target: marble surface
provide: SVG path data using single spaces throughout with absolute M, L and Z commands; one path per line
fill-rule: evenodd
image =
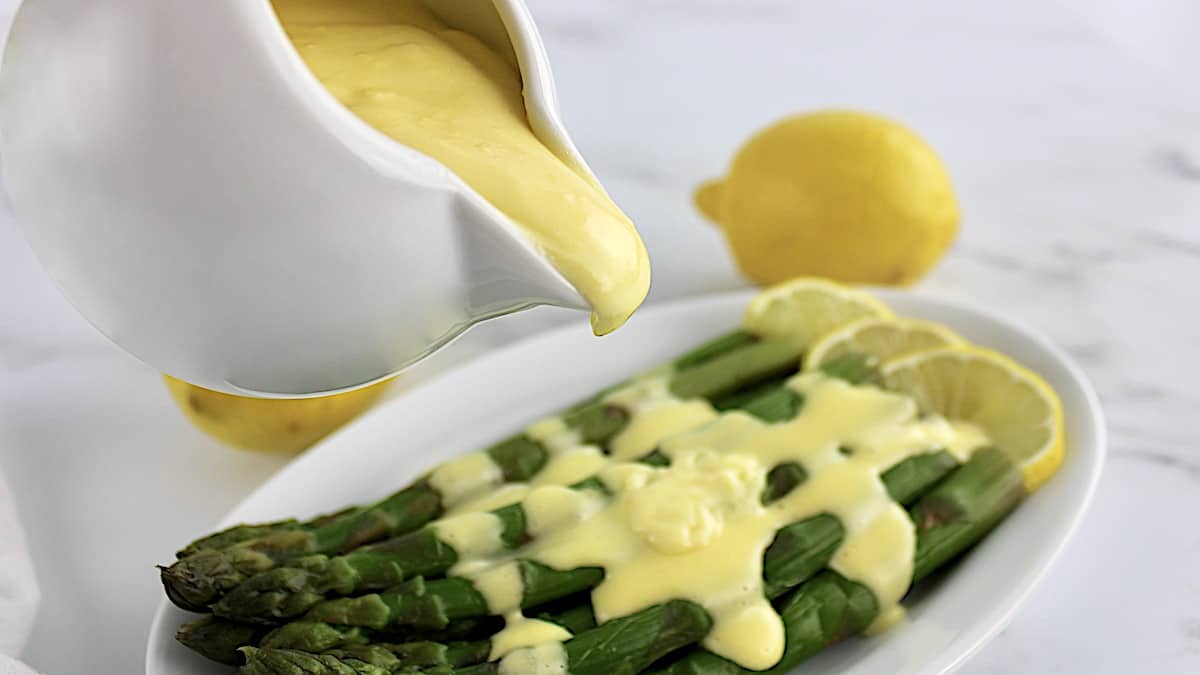
M 1008 629 L 962 669 L 969 675 L 1024 673 L 1191 673 L 1200 671 L 1200 532 L 1193 521 L 1200 508 L 1200 408 L 1196 295 L 1200 272 L 1200 108 L 1181 80 L 1164 76 L 1071 6 L 1036 2 L 819 3 L 784 0 L 615 0 L 601 3 L 531 1 L 553 59 L 568 127 L 609 190 L 639 224 L 656 263 L 652 302 L 741 286 L 719 237 L 690 207 L 689 192 L 698 181 L 719 173 L 740 140 L 756 127 L 788 112 L 823 106 L 852 106 L 889 113 L 915 127 L 943 153 L 962 197 L 963 236 L 924 287 L 996 309 L 1052 335 L 1083 365 L 1101 392 L 1111 424 L 1111 457 L 1094 508 L 1056 569 Z M 151 565 L 166 560 L 188 534 L 204 530 L 286 460 L 225 450 L 189 427 L 172 407 L 155 372 L 114 348 L 78 316 L 44 276 L 6 210 L 0 216 L 0 462 L 14 487 L 43 586 L 44 604 L 24 657 L 47 674 L 140 672 L 148 621 L 161 592 Z M 497 344 L 570 317 L 563 312 L 540 311 L 490 324 L 402 380 L 408 386 Z M 0 0 L 0 14 L 10 14 L 13 2 Z

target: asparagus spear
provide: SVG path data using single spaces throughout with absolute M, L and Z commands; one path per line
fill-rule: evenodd
M 298 616 L 330 594 L 343 595 L 395 585 L 415 575 L 432 575 L 444 572 L 457 562 L 457 553 L 439 540 L 433 531 L 425 529 L 385 543 L 361 548 L 341 557 L 309 556 L 252 576 L 225 594 L 211 608 L 219 616 L 248 621 L 280 620 Z M 758 398 L 745 400 L 747 411 L 767 421 L 779 421 L 796 416 L 803 401 L 800 395 L 779 384 L 772 384 L 764 390 L 757 388 Z M 588 419 L 573 424 L 586 426 L 596 434 L 607 433 L 614 420 L 622 421 L 621 414 L 612 415 L 610 406 L 585 406 L 574 413 Z M 762 343 L 751 361 L 775 364 L 788 361 L 791 347 L 780 351 L 778 343 Z M 786 481 L 799 479 L 804 469 L 795 464 L 778 468 L 773 489 L 782 490 Z M 719 355 L 693 366 L 694 371 L 717 368 L 717 372 L 734 372 Z M 497 512 L 506 523 L 506 531 L 523 532 L 523 521 L 509 528 L 511 517 L 520 515 L 519 506 L 517 511 Z M 654 465 L 665 465 L 670 461 L 656 452 L 641 460 Z M 509 449 L 522 447 L 511 439 L 502 446 Z
M 427 527 L 398 538 L 362 547 L 340 557 L 308 556 L 251 577 L 224 595 L 212 608 L 215 614 L 230 619 L 258 623 L 277 621 L 297 617 L 330 595 L 347 596 L 364 591 L 383 589 L 399 584 L 414 576 L 429 576 L 443 573 L 459 561 L 457 552 L 439 539 L 434 528 Z M 768 503 L 788 493 L 805 478 L 804 470 L 797 464 L 784 464 L 771 472 L 763 502 Z M 504 525 L 503 539 L 510 549 L 526 541 L 524 511 L 519 503 L 493 511 Z M 603 484 L 591 479 L 573 487 L 579 489 L 603 488 Z M 656 463 L 661 456 L 653 453 L 642 461 Z
M 441 579 L 427 582 L 418 578 L 388 593 L 331 601 L 314 608 L 305 620 L 283 625 L 261 638 L 260 646 L 317 653 L 347 646 L 367 644 L 379 640 L 377 630 L 394 629 L 398 626 L 436 629 L 459 623 L 462 618 L 488 612 L 487 601 L 464 579 Z M 822 514 L 782 529 L 764 556 L 764 575 L 770 597 L 779 595 L 826 565 L 840 544 L 843 530 L 836 518 Z M 602 580 L 602 574 L 590 567 L 584 571 L 559 572 L 525 561 L 526 599 L 524 606 L 540 605 L 543 598 L 568 594 L 569 590 L 590 588 Z M 205 655 L 219 653 L 226 664 L 237 658 L 236 649 L 259 640 L 260 631 L 246 636 L 240 632 L 255 627 L 240 623 L 222 622 L 234 628 L 232 634 L 216 636 L 200 634 L 208 640 L 191 639 L 183 643 Z M 589 604 L 576 599 L 566 601 L 564 609 L 535 610 L 534 616 L 563 625 L 575 633 L 596 623 Z M 196 623 L 215 623 L 210 617 Z
M 445 668 L 451 672 L 454 667 L 470 666 L 486 661 L 491 646 L 486 643 L 465 643 L 450 645 L 428 642 L 417 643 L 352 645 L 316 654 L 299 650 L 272 648 L 243 648 L 247 663 L 239 672 L 246 673 L 295 673 L 299 674 L 348 672 L 355 673 L 419 673 L 431 668 Z
M 299 529 L 313 529 L 354 514 L 362 507 L 351 507 L 335 513 L 324 515 L 307 522 L 290 519 L 267 523 L 253 524 L 241 524 L 196 540 L 177 552 L 177 558 L 183 558 L 202 551 L 219 550 L 275 532 Z M 742 330 L 736 330 L 727 334 L 719 336 L 691 350 L 671 363 L 670 370 L 679 371 L 698 365 L 735 349 L 754 343 L 758 338 Z M 573 410 L 600 399 L 605 394 L 624 385 L 624 383 L 609 388 L 588 399 L 583 404 L 570 408 Z
M 168 597 L 181 608 L 202 612 L 245 579 L 305 555 L 316 554 L 328 555 L 348 551 L 366 543 L 411 531 L 441 515 L 441 499 L 437 491 L 425 482 L 419 482 L 374 505 L 311 530 L 289 529 L 269 532 L 266 536 L 241 541 L 230 548 L 199 551 L 162 570 L 161 575 Z M 673 374 L 669 383 L 670 391 L 682 398 L 720 396 L 794 368 L 800 358 L 795 348 L 781 340 L 754 341 L 718 355 L 713 355 Z M 496 444 L 487 450 L 508 481 L 525 481 L 537 473 L 547 461 L 548 451 L 523 433 Z M 604 444 L 628 424 L 629 414 L 620 408 L 597 399 L 565 415 L 565 423 L 579 433 L 584 443 Z
M 866 587 L 848 580 L 833 571 L 824 571 L 797 589 L 778 608 L 786 630 L 786 643 L 783 657 L 777 665 L 766 671 L 750 671 L 710 652 L 698 649 L 687 653 L 669 665 L 649 671 L 651 675 L 748 675 L 753 672 L 768 675 L 784 675 L 801 662 L 826 647 L 846 637 L 863 631 L 877 616 L 878 608 L 874 597 Z
M 921 580 L 977 543 L 1005 518 L 1019 503 L 1025 494 L 1021 473 L 1005 453 L 995 447 L 977 451 L 972 458 L 922 498 L 910 512 L 918 533 L 914 567 L 914 583 Z
M 441 574 L 458 562 L 459 556 L 455 549 L 441 540 L 434 527 L 426 527 L 397 538 L 361 547 L 343 556 L 334 557 L 315 555 L 289 562 L 287 567 L 278 567 L 251 577 L 225 594 L 211 609 L 219 616 L 253 622 L 276 621 L 300 615 L 331 593 L 344 596 L 360 591 L 385 588 L 396 585 L 414 576 Z M 527 540 L 525 513 L 520 503 L 493 510 L 503 527 L 501 539 L 508 548 L 516 547 Z
M 246 541 L 257 539 L 273 533 L 301 529 L 314 529 L 351 516 L 359 511 L 362 507 L 350 507 L 333 513 L 318 516 L 307 522 L 291 519 L 259 524 L 240 524 L 201 538 L 194 541 L 176 553 L 177 560 L 200 552 L 226 549 Z
M 764 554 L 764 593 L 771 598 L 776 598 L 811 577 L 827 565 L 841 544 L 845 530 L 835 516 L 822 514 L 782 528 Z M 908 458 L 882 474 L 881 479 L 893 500 L 906 505 L 935 486 L 955 465 L 955 459 L 944 451 L 937 451 Z M 778 474 L 779 466 L 771 474 Z M 769 482 L 768 491 L 773 490 Z
M 711 619 L 702 607 L 686 601 L 676 600 L 652 607 L 624 618 L 617 619 L 587 631 L 565 642 L 563 646 L 568 674 L 573 675 L 613 675 L 639 672 L 669 653 L 703 639 L 711 627 Z M 383 675 L 405 671 L 409 664 L 376 665 L 348 655 L 317 655 L 287 650 L 244 648 L 247 664 L 240 672 L 244 675 L 282 675 L 326 673 L 330 674 Z M 496 663 L 487 663 L 464 668 L 444 667 L 417 671 L 430 675 L 498 675 L 501 667 Z
M 838 520 L 828 515 L 820 515 L 782 528 L 764 555 L 765 593 L 773 599 L 806 580 L 827 564 L 841 542 L 844 532 Z M 317 621 L 299 621 L 282 626 L 261 640 L 262 646 L 320 652 L 349 644 L 363 644 L 375 639 L 368 630 L 333 625 Z M 908 504 L 943 478 L 955 465 L 953 457 L 944 452 L 934 452 L 907 459 L 886 472 L 881 477 L 891 496 L 900 503 Z M 233 634 L 212 634 L 214 621 L 204 620 L 196 623 L 207 627 L 205 633 L 185 626 L 181 631 L 181 642 L 205 655 L 218 654 L 224 663 L 236 657 L 235 648 L 253 643 L 257 633 L 247 636 L 243 633 L 248 627 L 243 624 L 225 622 L 233 627 Z M 569 599 L 549 611 L 543 610 L 539 617 L 560 623 L 576 634 L 588 622 L 593 625 L 595 620 L 588 603 Z M 786 481 L 791 487 L 785 490 L 780 483 L 774 489 L 774 495 L 767 502 L 780 498 L 803 482 L 803 472 L 795 465 L 780 465 L 789 469 L 772 471 L 773 481 L 782 481 L 781 475 L 788 474 Z M 433 639 L 459 639 L 465 635 L 438 636 Z M 569 614 L 576 611 L 584 624 L 577 623 Z M 463 627 L 465 621 L 454 621 L 451 627 Z M 772 491 L 770 478 L 767 492 Z M 479 634 L 490 634 L 489 628 Z
M 761 416 L 771 421 L 771 416 L 774 415 L 776 419 L 784 419 L 794 415 L 799 406 L 802 402 L 797 395 L 781 387 L 776 385 L 774 391 L 769 393 L 774 394 L 776 405 L 774 409 L 781 412 L 770 413 L 772 409 L 769 405 L 761 409 L 768 411 Z M 610 417 L 616 417 L 609 409 L 602 409 L 603 415 L 598 416 L 591 418 L 594 420 L 599 420 L 603 422 L 609 421 Z M 792 488 L 803 478 L 802 473 L 796 478 L 797 474 L 793 471 L 790 478 L 785 479 L 785 481 L 792 481 Z M 721 388 L 725 386 L 718 381 L 711 391 L 715 392 L 720 392 L 725 391 Z M 790 487 L 779 487 L 777 484 L 776 488 L 779 492 L 780 496 L 791 490 Z M 519 448 L 523 443 L 512 444 L 513 438 L 509 441 L 502 445 L 507 448 L 515 446 Z M 765 351 L 760 353 L 759 358 L 763 358 L 760 354 L 766 354 L 774 358 L 770 353 Z M 518 438 L 517 440 L 528 444 L 528 439 L 523 439 Z M 589 406 L 584 406 L 579 410 L 586 411 Z M 600 434 L 607 434 L 610 432 L 601 430 Z M 770 499 L 769 495 L 764 495 L 764 499 Z M 593 405 L 592 410 L 597 410 Z M 791 468 L 797 468 L 793 464 Z M 687 392 L 686 388 L 681 391 Z M 780 473 L 781 476 L 786 474 Z
M 917 528 L 917 549 L 914 561 L 914 582 L 919 581 L 975 544 L 1016 507 L 1024 494 L 1021 472 L 1001 450 L 989 448 L 977 451 L 969 461 L 956 469 L 919 499 L 909 512 Z M 808 581 L 787 597 L 779 609 L 788 635 L 783 660 L 766 673 L 782 675 L 816 652 L 848 636 L 862 631 L 873 622 L 878 612 L 877 602 L 868 589 L 828 570 Z M 706 651 L 697 650 L 686 654 L 669 666 L 653 671 L 653 675 L 748 675 L 752 672 Z
M 423 639 L 396 644 L 390 640 L 388 635 L 359 627 L 342 626 L 315 621 L 297 621 L 276 628 L 257 641 L 258 647 L 297 650 L 312 653 L 321 653 L 371 644 L 384 645 L 395 653 L 402 651 L 399 647 L 405 645 L 438 645 L 456 649 L 456 653 L 467 651 L 474 654 L 482 653 L 481 657 L 469 663 L 478 663 L 486 660 L 491 644 L 489 639 L 459 640 L 465 635 L 425 635 Z M 561 600 L 534 608 L 526 615 L 560 625 L 574 635 L 596 627 L 596 619 L 588 597 L 569 596 Z M 464 658 L 445 661 L 460 665 L 468 663 Z M 205 622 L 221 622 L 206 616 Z M 235 657 L 237 648 L 251 643 L 234 645 Z M 247 627 L 243 624 L 230 624 L 237 628 Z M 459 626 L 470 622 L 455 622 Z M 492 635 L 496 627 L 492 626 Z
M 326 601 L 316 605 L 306 614 L 306 619 L 338 624 L 367 627 L 379 630 L 408 626 L 423 629 L 442 629 L 457 619 L 484 616 L 492 613 L 485 598 L 467 578 L 452 577 L 427 581 L 419 576 L 387 592 Z M 522 608 L 528 608 L 595 587 L 603 578 L 603 570 L 599 568 L 581 568 L 565 571 L 559 571 L 532 561 L 520 560 L 514 562 L 523 583 Z
M 764 556 L 764 576 L 766 593 L 771 597 L 776 597 L 808 578 L 829 561 L 840 544 L 843 531 L 839 522 L 831 516 L 820 515 L 782 529 Z M 370 632 L 357 628 L 338 627 L 316 621 L 306 621 L 285 625 L 262 640 L 263 647 L 300 649 L 311 652 L 323 651 L 351 644 L 361 644 L 371 639 Z M 882 478 L 892 497 L 906 503 L 942 478 L 954 461 L 945 453 L 931 453 L 911 458 L 885 473 Z M 580 602 L 573 610 L 562 611 L 558 615 L 541 613 L 540 618 L 563 623 L 577 633 L 581 624 L 570 625 L 572 612 L 583 617 L 584 625 L 595 624 L 588 604 Z M 701 660 L 721 659 L 706 653 Z M 472 601 L 478 608 L 485 604 L 478 598 Z M 953 491 L 955 483 L 951 483 L 946 489 Z M 795 607 L 807 607 L 801 603 L 796 603 Z M 821 587 L 829 586 L 831 582 L 824 582 Z M 833 592 L 827 589 L 817 594 Z
M 597 622 L 588 592 L 572 596 L 568 596 L 528 610 L 525 614 L 537 619 L 557 624 L 565 629 L 573 635 L 578 635 L 597 626 Z
M 766 483 L 762 495 L 761 500 L 764 505 L 768 505 L 786 496 L 803 483 L 807 478 L 807 472 L 800 464 L 793 462 L 788 462 L 776 466 L 769 471 L 766 477 Z
M 266 628 L 223 620 L 208 616 L 183 625 L 176 633 L 177 641 L 211 660 L 230 665 L 237 665 L 242 661 L 238 650 L 245 645 L 256 643 L 267 632 Z
M 757 342 L 759 338 L 745 330 L 737 329 L 712 339 L 690 350 L 674 360 L 671 364 L 672 369 L 676 371 L 686 370 L 710 361 L 719 356 Z
M 195 540 L 176 553 L 176 558 L 181 559 L 205 551 L 214 551 L 229 548 L 243 542 L 260 538 L 276 532 L 290 531 L 304 528 L 305 524 L 295 518 L 267 523 L 255 524 L 240 524 Z
M 212 607 L 215 614 L 226 618 L 254 623 L 270 623 L 297 617 L 330 595 L 346 596 L 395 586 L 415 576 L 434 576 L 444 573 L 460 560 L 458 552 L 439 537 L 436 527 L 428 527 L 384 542 L 365 546 L 338 557 L 308 556 L 252 577 L 230 591 Z M 501 539 L 506 548 L 512 549 L 529 541 L 524 505 L 517 503 L 492 511 L 502 525 Z M 569 487 L 576 490 L 589 490 L 608 495 L 607 487 L 598 478 L 592 477 Z
M 456 619 L 486 615 L 494 611 L 468 578 L 451 577 L 429 581 L 418 578 L 383 593 L 325 601 L 314 606 L 306 616 L 310 620 L 365 627 L 381 630 L 399 626 L 433 629 L 443 628 Z M 798 583 L 826 565 L 840 544 L 843 532 L 839 523 L 832 516 L 817 516 L 783 528 L 764 556 L 764 572 L 769 591 L 774 596 Z M 520 607 L 529 607 L 592 588 L 603 580 L 603 570 L 598 567 L 561 571 L 527 560 L 516 560 L 525 589 Z M 935 470 L 923 472 L 908 468 L 891 475 L 899 490 L 912 491 L 908 484 L 918 482 L 918 476 L 926 476 L 927 485 L 944 475 L 940 465 L 927 465 Z
M 160 568 L 162 581 L 168 597 L 181 608 L 196 611 L 204 611 L 225 592 L 251 576 L 274 568 L 278 562 L 296 558 L 306 554 L 338 551 L 351 548 L 389 533 L 397 534 L 416 529 L 439 515 L 441 511 L 441 498 L 434 489 L 422 481 L 390 496 L 370 507 L 310 530 L 301 529 L 274 531 L 262 537 L 243 541 L 230 548 L 200 551 L 177 561 L 169 567 Z
M 376 665 L 349 658 L 341 658 L 332 654 L 313 654 L 296 650 L 268 649 L 245 647 L 243 651 L 246 663 L 239 671 L 242 675 L 384 675 L 399 671 L 390 668 Z

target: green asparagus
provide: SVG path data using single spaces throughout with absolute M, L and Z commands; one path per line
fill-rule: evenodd
M 161 572 L 168 596 L 183 608 L 216 613 L 180 628 L 179 641 L 214 660 L 237 664 L 249 675 L 296 675 L 341 674 L 500 675 L 500 663 L 487 661 L 501 619 L 468 577 L 443 577 L 459 560 L 459 553 L 439 539 L 430 522 L 444 513 L 443 497 L 423 479 L 372 506 L 352 508 L 305 522 L 290 520 L 234 527 L 197 540 L 177 553 L 178 561 Z M 588 595 L 605 578 L 602 568 L 556 570 L 520 556 L 514 560 L 523 584 L 519 606 L 529 616 L 560 624 L 575 636 L 563 644 L 569 675 L 745 675 L 751 672 L 697 646 L 711 628 L 711 618 L 698 604 L 676 600 L 597 626 Z M 1012 510 L 1025 493 L 1019 469 L 998 449 L 981 450 L 960 467 L 949 453 L 936 450 L 905 460 L 880 476 L 891 498 L 907 507 L 918 534 L 912 582 L 919 582 L 975 544 Z M 765 673 L 781 675 L 824 647 L 866 629 L 881 610 L 871 590 L 827 569 L 846 533 L 840 521 L 830 514 L 819 514 L 780 529 L 762 557 L 764 590 L 782 616 L 787 638 L 783 660 Z M 670 393 L 682 399 L 706 398 L 718 411 L 738 409 L 771 424 L 796 417 L 806 401 L 786 385 L 801 356 L 787 341 L 765 340 L 739 329 L 708 342 L 663 367 Z M 629 425 L 632 413 L 607 399 L 608 389 L 564 411 L 562 420 L 586 443 L 604 446 Z M 539 474 L 551 452 L 527 434 L 517 434 L 485 450 L 508 482 L 526 481 Z M 805 466 L 787 461 L 770 469 L 760 498 L 765 506 L 782 499 L 809 480 Z M 823 373 L 857 384 L 879 381 L 873 362 L 852 353 L 821 366 Z M 503 524 L 503 544 L 513 551 L 528 543 L 523 505 L 516 504 L 493 511 Z M 670 466 L 670 457 L 656 450 L 639 461 L 656 466 Z M 594 478 L 572 487 L 608 491 Z
M 413 531 L 442 514 L 441 495 L 425 482 L 419 482 L 375 504 L 311 530 L 282 525 L 260 537 L 242 540 L 227 548 L 204 551 L 204 545 L 188 547 L 196 552 L 160 570 L 167 596 L 180 607 L 192 611 L 208 611 L 223 595 L 249 578 L 306 555 L 334 555 L 380 539 Z M 800 353 L 787 342 L 766 340 L 748 342 L 722 353 L 712 353 L 673 374 L 669 383 L 672 393 L 683 398 L 720 396 L 795 368 Z M 546 449 L 522 433 L 492 446 L 486 451 L 500 468 L 506 481 L 526 481 L 542 469 L 549 455 Z M 567 414 L 563 420 L 578 432 L 585 443 L 604 444 L 628 424 L 628 412 L 598 399 Z M 250 530 L 217 540 L 226 541 Z
M 242 662 L 238 650 L 245 645 L 257 643 L 267 633 L 267 629 L 259 626 L 238 623 L 207 616 L 198 620 L 182 625 L 176 634 L 176 639 L 182 644 L 211 660 L 230 665 L 236 665 Z
M 278 567 L 251 577 L 228 592 L 212 606 L 214 613 L 221 617 L 254 622 L 271 622 L 298 616 L 331 594 L 345 596 L 364 590 L 374 590 L 394 586 L 414 576 L 441 574 L 459 561 L 458 552 L 440 539 L 435 528 L 426 528 L 380 543 L 363 546 L 343 556 L 333 557 L 314 555 L 290 561 L 287 567 Z M 527 541 L 525 516 L 521 504 L 514 504 L 492 512 L 503 525 L 501 539 L 506 546 L 513 548 Z
M 1021 495 L 1020 474 L 1002 452 L 982 449 L 972 460 L 936 485 L 911 511 L 918 526 L 918 550 L 928 551 L 930 568 L 940 565 L 981 538 L 1000 518 L 1015 506 Z M 873 620 L 878 608 L 868 590 L 831 572 L 822 572 L 788 595 L 779 606 L 789 633 L 785 659 L 770 673 L 783 673 L 824 646 L 861 630 Z M 941 478 L 948 463 L 941 452 L 915 457 L 884 474 L 885 483 L 894 497 L 921 493 L 921 487 Z M 661 670 L 668 675 L 719 675 L 750 672 L 699 649 Z M 294 672 L 335 673 L 354 660 L 347 651 L 344 659 L 325 654 L 318 657 L 292 655 L 315 669 L 310 671 L 262 670 L 265 658 L 258 655 L 251 673 L 277 673 Z M 778 549 L 788 540 L 784 528 L 764 560 L 764 571 L 769 580 L 776 565 L 769 560 L 788 557 Z M 835 518 L 818 516 L 802 524 L 809 528 L 838 529 Z M 447 671 L 460 675 L 487 675 L 495 672 L 493 663 L 469 669 Z M 822 546 L 810 544 L 789 544 L 803 559 Z M 985 492 L 992 497 L 977 501 L 976 496 Z M 919 568 L 914 578 L 921 578 L 926 573 Z M 480 605 L 479 598 L 467 604 Z
M 566 641 L 563 646 L 566 670 L 571 675 L 614 675 L 638 673 L 672 652 L 697 642 L 707 634 L 712 624 L 711 618 L 700 606 L 686 601 L 676 600 L 652 607 L 624 618 L 615 619 Z M 351 654 L 317 654 L 288 650 L 245 648 L 246 664 L 240 672 L 244 675 L 286 675 L 314 673 L 376 675 L 405 672 L 410 664 L 390 663 L 383 665 L 367 662 Z M 468 675 L 499 675 L 499 665 L 494 662 L 456 669 L 450 664 L 440 669 L 421 669 L 417 671 L 425 674 Z
M 909 511 L 917 530 L 917 550 L 914 560 L 914 584 L 979 541 L 1019 503 L 1024 493 L 1021 472 L 1001 450 L 988 448 L 977 451 L 969 461 L 957 468 L 920 498 Z M 784 674 L 816 652 L 848 636 L 862 631 L 874 621 L 878 613 L 877 603 L 869 590 L 829 570 L 806 582 L 786 597 L 780 609 L 787 635 L 785 654 L 781 661 L 766 673 Z M 682 656 L 674 663 L 654 671 L 652 675 L 748 675 L 753 672 L 703 650 L 696 650 Z M 897 488 L 897 492 L 910 492 L 907 486 Z M 895 476 L 910 476 L 907 469 Z M 918 466 L 928 468 L 933 465 L 926 462 Z
M 828 515 L 820 515 L 782 528 L 764 555 L 765 590 L 768 597 L 777 597 L 811 576 L 827 564 L 841 542 L 843 533 L 840 522 Z M 955 465 L 954 459 L 946 452 L 934 452 L 909 458 L 880 476 L 891 496 L 898 502 L 907 504 L 943 478 Z M 262 645 L 318 652 L 343 644 L 361 644 L 371 640 L 361 628 L 336 627 L 318 621 L 302 621 L 284 625 L 262 640 Z M 414 570 L 416 564 L 409 561 L 408 556 L 436 560 L 439 548 L 436 538 L 425 538 L 422 531 L 407 536 L 415 540 L 411 548 L 396 544 L 391 551 L 402 554 L 392 561 L 398 566 L 407 565 Z M 782 497 L 803 482 L 804 476 L 798 465 L 788 464 L 777 468 L 769 475 L 768 490 L 775 493 L 769 502 Z M 310 594 L 304 602 L 276 588 L 285 605 L 306 610 L 324 598 Z M 227 638 L 210 647 L 194 640 L 186 644 L 200 652 L 216 650 L 228 655 L 231 641 Z M 515 513 L 501 518 L 506 523 L 516 523 Z M 507 536 L 514 537 L 518 528 L 510 525 Z M 285 567 L 267 574 L 290 573 Z M 591 487 L 595 481 L 580 483 L 579 488 Z M 578 626 L 567 625 L 572 634 L 578 632 Z M 234 643 L 235 648 L 252 642 Z M 784 482 L 791 486 L 784 490 Z
M 429 576 L 443 573 L 458 561 L 457 552 L 439 540 L 434 530 L 426 528 L 383 543 L 365 546 L 338 557 L 316 555 L 303 557 L 250 577 L 224 594 L 211 608 L 217 615 L 242 621 L 261 622 L 280 621 L 298 616 L 330 595 L 345 596 L 395 585 L 417 575 Z M 802 397 L 780 385 L 776 384 L 765 389 L 755 388 L 758 397 L 744 400 L 747 411 L 769 422 L 780 421 L 796 416 L 803 401 Z M 796 463 L 775 468 L 769 480 L 768 488 L 785 494 L 803 479 L 803 469 Z M 506 541 L 513 546 L 517 545 L 524 530 L 521 506 L 515 505 L 494 512 L 505 523 Z M 667 457 L 655 451 L 640 461 L 657 466 L 670 464 Z M 574 486 L 580 489 L 591 488 L 606 491 L 602 483 L 593 479 Z M 510 439 L 508 448 L 519 447 Z M 600 428 L 594 420 L 589 427 Z
M 467 578 L 450 577 L 428 581 L 418 578 L 383 593 L 325 601 L 314 606 L 307 614 L 308 619 L 332 623 L 366 627 L 380 630 L 400 626 L 409 626 L 426 629 L 440 629 L 456 619 L 485 615 L 492 612 L 483 596 Z M 840 524 L 832 516 L 817 516 L 782 529 L 764 556 L 764 573 L 769 593 L 773 596 L 793 586 L 825 566 L 841 543 L 842 531 Z M 558 571 L 529 560 L 517 560 L 524 588 L 521 607 L 529 607 L 594 587 L 603 580 L 603 569 L 592 568 Z M 885 474 L 885 484 L 894 483 L 897 491 L 912 492 L 916 483 L 931 484 L 945 475 L 941 465 L 923 463 L 925 471 L 906 468 Z
M 488 615 L 492 613 L 485 598 L 467 578 L 451 577 L 427 581 L 419 576 L 386 592 L 326 601 L 315 606 L 306 614 L 307 619 L 331 623 L 372 628 L 379 630 L 407 626 L 423 629 L 440 629 L 457 619 Z M 599 568 L 581 568 L 565 571 L 556 570 L 532 561 L 518 559 L 517 564 L 523 585 L 522 608 L 527 608 L 595 587 L 603 578 L 603 570 Z

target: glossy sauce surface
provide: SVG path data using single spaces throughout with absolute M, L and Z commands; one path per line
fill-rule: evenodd
M 591 594 L 597 620 L 604 622 L 673 599 L 688 599 L 706 608 L 715 624 L 702 646 L 749 669 L 768 669 L 780 659 L 785 645 L 784 626 L 763 591 L 763 554 L 781 527 L 821 514 L 836 515 L 846 531 L 829 567 L 872 590 L 881 610 L 876 630 L 902 616 L 899 601 L 910 585 L 916 536 L 907 512 L 890 498 L 880 477 L 883 472 L 910 457 L 943 448 L 962 461 L 990 441 L 978 427 L 921 414 L 911 397 L 872 386 L 856 386 L 817 372 L 793 376 L 785 385 L 804 398 L 799 413 L 792 420 L 770 424 L 739 411 L 719 413 L 701 400 L 680 401 L 669 394 L 666 374 L 641 378 L 605 396 L 605 402 L 623 407 L 632 415 L 627 429 L 612 442 L 610 455 L 580 444 L 559 417 L 532 424 L 525 433 L 551 449 L 552 457 L 534 483 L 510 485 L 458 507 L 460 523 L 474 509 L 484 510 L 521 502 L 533 541 L 518 550 L 470 557 L 450 571 L 473 581 L 494 613 L 509 617 L 509 627 L 496 638 L 504 650 L 493 654 L 514 660 L 559 652 L 546 649 L 547 631 L 533 629 L 518 619 L 524 586 L 513 559 L 528 559 L 561 570 L 594 566 L 604 567 L 605 579 Z M 798 462 L 809 475 L 803 484 L 768 506 L 760 501 L 768 472 L 778 464 Z M 473 551 L 493 551 L 494 531 L 481 519 L 474 527 L 456 526 L 446 540 L 460 543 L 465 533 L 477 531 L 480 541 L 463 547 Z M 598 477 L 608 491 L 566 488 L 585 475 Z M 644 465 L 636 459 L 655 449 L 671 461 L 667 467 Z
M 450 29 L 416 0 L 274 0 L 275 9 L 290 39 L 314 75 L 344 105 L 380 132 L 441 162 L 519 226 L 593 308 L 592 327 L 598 335 L 617 329 L 638 307 L 648 291 L 650 275 L 647 253 L 634 226 L 591 177 L 576 171 L 545 146 L 531 130 L 523 102 L 521 77 L 511 64 L 473 35 Z

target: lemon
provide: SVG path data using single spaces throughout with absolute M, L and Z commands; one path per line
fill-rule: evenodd
M 819 338 L 851 322 L 865 317 L 890 318 L 893 314 L 888 307 L 869 293 L 821 279 L 800 278 L 763 290 L 751 300 L 743 320 L 744 328 L 761 337 L 789 339 L 801 349 L 806 349 Z
M 894 121 L 866 113 L 833 110 L 804 114 L 782 120 L 755 135 L 737 153 L 725 178 L 702 185 L 694 198 L 699 210 L 720 226 L 743 274 L 762 286 L 798 276 L 822 276 L 841 281 L 889 285 L 909 285 L 924 276 L 944 254 L 958 233 L 959 211 L 950 179 L 938 156 L 918 135 Z
M 390 380 L 356 390 L 330 396 L 306 399 L 265 399 L 237 396 L 210 390 L 164 375 L 164 379 L 172 397 L 189 420 L 201 430 L 229 445 L 246 450 L 286 452 L 296 452 L 309 447 L 370 407 L 384 391 Z
M 848 324 L 826 335 L 813 344 L 805 361 L 805 370 L 811 370 L 847 354 L 861 354 L 869 357 L 868 365 L 876 366 L 886 360 L 900 356 L 937 347 L 967 345 L 966 341 L 955 332 L 944 326 L 929 321 L 867 317 Z
M 974 346 L 957 346 L 932 349 L 886 361 L 880 368 L 886 388 L 911 394 L 923 411 L 940 414 L 949 419 L 969 421 L 981 427 L 996 445 L 1005 452 L 1021 467 L 1026 491 L 1032 492 L 1041 487 L 1057 470 L 1063 461 L 1065 444 L 1061 404 L 1054 390 L 1039 376 L 1002 354 Z

